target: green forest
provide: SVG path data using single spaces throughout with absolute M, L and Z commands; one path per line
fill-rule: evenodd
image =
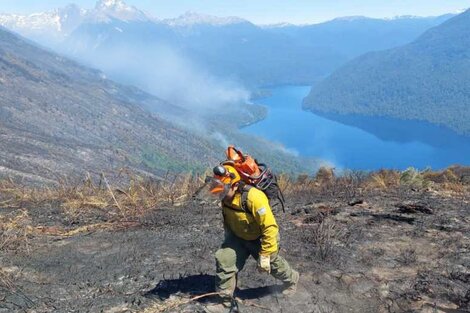
M 350 62 L 312 89 L 311 94 L 304 100 L 304 107 L 315 111 L 345 114 L 358 114 L 422 120 L 446 126 L 462 134 L 470 135 L 470 37 L 468 31 L 470 24 L 470 10 L 427 32 L 415 41 L 405 46 L 380 52 L 373 52 L 362 56 Z

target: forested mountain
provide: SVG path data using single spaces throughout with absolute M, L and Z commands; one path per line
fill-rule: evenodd
M 0 30 L 0 176 L 8 175 L 24 177 L 28 180 L 40 180 L 57 179 L 58 175 L 82 174 L 86 171 L 102 171 L 123 166 L 128 166 L 136 170 L 157 173 L 180 166 L 182 170 L 205 166 L 216 160 L 217 150 L 214 145 L 147 112 L 144 108 L 147 104 L 166 112 L 181 112 L 181 110 L 137 89 L 120 85 L 104 78 L 100 72 L 83 67 L 62 57 L 45 51 L 1 28 Z M 195 154 L 202 155 L 202 158 L 194 159 Z
M 470 135 L 470 11 L 467 11 L 430 30 L 411 43 L 401 47 L 379 52 L 368 53 L 350 62 L 318 85 L 314 87 L 304 103 L 305 108 L 316 111 L 346 114 L 356 114 L 397 117 L 403 119 L 425 120 L 433 123 L 445 125 L 461 133 Z

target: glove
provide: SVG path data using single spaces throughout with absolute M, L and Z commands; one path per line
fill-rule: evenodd
M 269 274 L 271 271 L 271 259 L 269 255 L 268 256 L 264 255 L 260 255 L 258 261 L 258 270 L 261 272 L 266 272 Z

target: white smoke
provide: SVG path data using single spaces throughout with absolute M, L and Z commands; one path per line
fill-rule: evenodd
M 219 132 L 215 132 L 210 136 L 224 149 L 228 147 L 230 143 L 229 142 L 228 138 L 226 136 Z
M 249 102 L 250 95 L 249 91 L 237 84 L 228 80 L 215 77 L 175 49 L 166 45 L 154 44 L 149 44 L 141 47 L 130 47 L 125 45 L 115 46 L 112 49 L 98 52 L 92 52 L 85 56 L 86 60 L 96 67 L 109 74 L 111 78 L 134 85 L 167 101 L 193 111 L 206 111 Z
M 281 144 L 279 144 L 275 147 L 278 149 L 282 152 L 289 155 L 296 157 L 299 157 L 300 155 L 300 154 L 296 149 L 292 148 L 288 148 Z

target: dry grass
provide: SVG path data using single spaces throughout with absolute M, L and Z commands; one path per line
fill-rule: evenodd
M 311 178 L 307 175 L 300 175 L 296 180 L 287 175 L 283 174 L 278 177 L 278 182 L 279 186 L 285 195 L 289 196 L 294 195 L 307 195 L 315 191 L 318 186 L 314 179 Z
M 10 274 L 5 271 L 1 268 L 0 269 L 0 287 L 10 290 L 15 288 L 15 286 L 10 276 Z
M 401 250 L 397 260 L 400 264 L 404 266 L 408 266 L 414 264 L 417 260 L 417 254 L 415 249 L 411 248 L 406 248 L 402 250 Z
M 217 292 L 208 293 L 190 298 L 175 298 L 162 303 L 160 302 L 156 302 L 144 309 L 141 313 L 154 313 L 173 312 L 176 308 L 194 301 L 197 301 L 203 298 L 216 296 L 220 294 Z
M 448 191 L 459 194 L 461 194 L 467 191 L 470 184 L 470 167 L 452 166 L 441 171 L 435 171 L 429 170 L 420 171 L 413 168 L 409 168 L 401 173 L 400 178 L 400 184 L 403 186 L 407 186 L 418 189 L 427 189 L 432 188 L 432 189 Z
M 82 182 L 75 183 L 65 180 L 55 186 L 34 187 L 15 182 L 9 178 L 0 182 L 0 207 L 5 213 L 0 213 L 0 250 L 9 249 L 30 248 L 29 239 L 35 235 L 71 236 L 85 232 L 131 227 L 139 224 L 139 221 L 151 211 L 163 207 L 175 207 L 187 205 L 197 191 L 204 183 L 203 177 L 191 175 L 168 175 L 160 180 L 145 178 L 122 171 L 110 182 L 104 173 L 93 178 L 89 174 Z M 349 171 L 336 176 L 334 169 L 321 168 L 315 176 L 301 175 L 295 178 L 280 174 L 278 181 L 280 187 L 289 199 L 301 202 L 310 201 L 321 195 L 333 196 L 340 200 L 347 201 L 362 197 L 364 190 L 387 190 L 400 187 L 419 187 L 430 186 L 437 190 L 466 195 L 470 192 L 470 168 L 454 166 L 439 172 L 426 171 L 420 172 L 411 168 L 403 172 L 388 170 L 382 170 L 370 173 Z M 51 207 L 59 209 L 62 215 L 66 217 L 67 223 L 51 227 L 40 225 L 33 225 L 30 209 Z
M 203 183 L 199 176 L 184 175 L 174 176 L 170 179 L 170 175 L 161 180 L 148 179 L 134 175 L 127 175 L 125 182 L 116 186 L 110 185 L 107 178 L 103 173 L 99 178 L 94 180 L 89 176 L 81 183 L 60 182 L 57 186 L 49 186 L 37 188 L 16 183 L 10 179 L 0 182 L 0 206 L 4 208 L 18 208 L 42 205 L 46 203 L 54 203 L 58 205 L 67 213 L 73 215 L 92 210 L 103 211 L 111 215 L 126 217 L 138 216 L 142 213 L 162 205 L 179 206 L 189 200 L 194 193 Z
M 373 172 L 349 171 L 336 175 L 333 169 L 322 168 L 313 176 L 305 175 L 301 175 L 295 178 L 284 175 L 279 176 L 279 183 L 285 194 L 292 199 L 307 200 L 323 195 L 332 196 L 345 201 L 361 197 L 365 191 L 386 191 L 399 188 L 408 188 L 422 190 L 431 188 L 437 191 L 447 191 L 460 194 L 468 193 L 470 189 L 470 168 L 454 166 L 444 170 L 435 172 L 430 170 L 420 171 L 410 168 L 402 172 L 394 170 L 388 170 L 384 169 Z
M 20 210 L 11 214 L 4 215 L 0 215 L 0 251 L 7 249 L 14 249 L 25 248 L 29 251 L 29 239 L 32 235 L 33 231 L 32 222 L 26 210 Z
M 367 180 L 366 187 L 368 189 L 380 189 L 385 190 L 391 188 L 398 187 L 400 184 L 400 172 L 392 170 L 387 170 L 383 169 L 376 172 L 370 174 Z
M 46 203 L 54 203 L 72 215 L 87 211 L 104 211 L 111 215 L 115 215 L 128 217 L 137 216 L 149 210 L 162 206 L 180 206 L 186 204 L 194 194 L 203 184 L 203 177 L 190 175 L 168 175 L 160 180 L 146 178 L 124 172 L 120 172 L 118 179 L 119 183 L 110 183 L 104 173 L 93 179 L 89 174 L 84 181 L 77 183 L 69 182 L 64 180 L 55 186 L 33 187 L 15 182 L 10 179 L 0 180 L 0 207 L 19 209 L 32 206 L 40 206 Z M 381 170 L 369 173 L 357 171 L 349 171 L 336 175 L 333 168 L 322 168 L 313 176 L 303 175 L 293 178 L 287 175 L 279 175 L 278 182 L 280 187 L 286 195 L 315 194 L 322 192 L 338 194 L 346 194 L 350 197 L 365 190 L 381 189 L 385 190 L 402 186 L 417 185 L 421 186 L 430 184 L 438 188 L 459 191 L 465 191 L 469 185 L 465 182 L 470 178 L 470 169 L 461 167 L 451 167 L 440 172 L 426 171 L 421 172 L 411 168 L 402 172 L 391 170 Z
M 315 176 L 315 181 L 320 184 L 324 185 L 326 184 L 330 184 L 334 182 L 335 178 L 334 168 L 324 167 L 320 167 Z
M 29 239 L 34 236 L 45 235 L 67 237 L 99 230 L 104 230 L 126 228 L 138 225 L 141 218 L 153 210 L 165 206 L 180 206 L 185 204 L 202 184 L 202 180 L 199 176 L 186 175 L 168 176 L 161 180 L 150 179 L 124 173 L 120 173 L 118 185 L 111 184 L 103 173 L 93 180 L 89 174 L 84 181 L 77 183 L 64 181 L 55 186 L 34 187 L 15 182 L 9 178 L 0 182 L 0 207 L 5 213 L 0 213 L 0 250 L 30 249 Z M 34 224 L 30 216 L 32 210 L 48 207 L 58 208 L 66 223 L 50 226 Z

